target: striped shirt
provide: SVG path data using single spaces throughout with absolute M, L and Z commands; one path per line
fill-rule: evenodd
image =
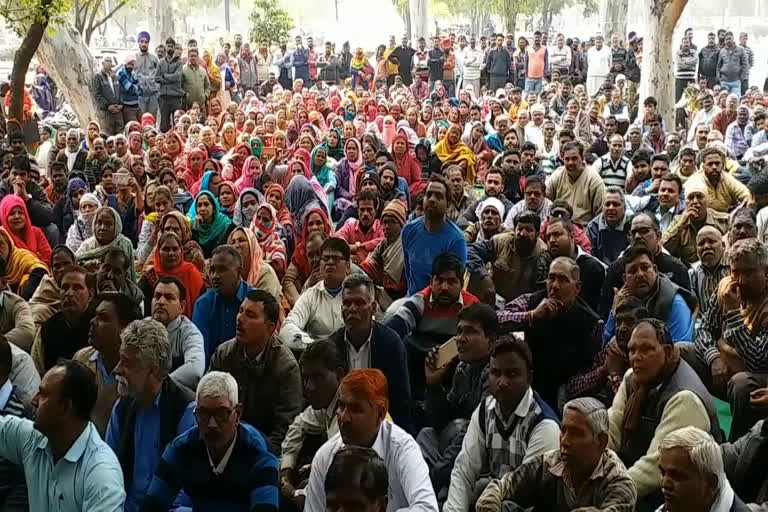
M 615 186 L 625 190 L 626 179 L 631 173 L 632 165 L 630 160 L 627 156 L 623 155 L 615 163 L 611 157 L 609 152 L 599 158 L 593 165 L 594 168 L 602 178 L 606 187 Z
M 610 510 L 614 512 L 634 512 L 637 495 L 637 490 L 624 465 L 616 454 L 611 450 L 606 448 L 590 477 L 578 489 L 574 486 L 567 468 L 557 449 L 538 456 L 533 460 L 522 465 L 516 470 L 490 482 L 475 505 L 475 512 L 495 512 L 501 510 L 501 502 L 509 500 L 524 508 L 534 505 L 545 504 L 541 509 L 553 512 L 564 512 L 576 509 L 589 509 Z M 539 511 L 539 505 L 534 508 Z
M 730 266 L 720 261 L 713 270 L 708 270 L 702 265 L 700 261 L 696 261 L 688 271 L 691 284 L 691 289 L 698 300 L 699 308 L 699 317 L 703 316 L 709 309 L 711 305 L 711 298 L 715 295 L 720 281 L 726 276 L 730 274 Z

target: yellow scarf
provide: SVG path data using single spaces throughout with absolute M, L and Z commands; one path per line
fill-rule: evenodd
M 4 227 L 0 227 L 0 235 L 3 236 L 10 249 L 10 253 L 7 264 L 5 277 L 8 284 L 14 286 L 20 293 L 25 286 L 31 272 L 37 268 L 41 268 L 48 272 L 48 266 L 39 259 L 36 254 L 25 249 L 17 248 L 12 239 L 7 232 Z
M 449 146 L 448 137 L 446 136 L 434 146 L 434 151 L 442 163 L 449 162 L 458 162 L 464 159 L 467 163 L 465 179 L 469 186 L 475 186 L 475 169 L 476 157 L 470 148 L 464 143 L 460 141 L 454 146 Z

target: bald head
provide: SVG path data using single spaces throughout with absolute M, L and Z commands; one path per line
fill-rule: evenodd
M 714 269 L 717 265 L 721 263 L 725 247 L 722 233 L 712 226 L 707 225 L 703 227 L 698 231 L 696 240 L 697 248 L 697 254 L 703 266 L 708 269 Z

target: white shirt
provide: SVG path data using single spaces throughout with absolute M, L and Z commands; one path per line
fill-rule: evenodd
M 610 73 L 612 60 L 612 52 L 609 46 L 605 46 L 600 50 L 593 46 L 587 51 L 588 67 L 588 76 L 606 76 Z
M 287 316 L 279 335 L 280 339 L 293 350 L 302 350 L 315 341 L 321 341 L 327 339 L 335 332 L 344 326 L 341 310 L 341 291 L 333 298 L 326 290 L 322 280 L 302 293 L 293 308 Z
M 354 370 L 371 368 L 371 345 L 372 327 L 368 337 L 365 343 L 363 343 L 359 350 L 355 348 L 349 340 L 345 330 L 345 342 L 347 349 L 349 368 L 350 371 Z
M 107 78 L 111 89 L 114 94 L 115 90 L 112 76 L 111 74 L 107 74 Z
M 437 502 L 429 475 L 429 470 L 416 441 L 406 432 L 397 426 L 387 421 L 382 421 L 378 434 L 372 448 L 382 459 L 387 468 L 389 484 L 387 511 L 438 512 Z M 307 490 L 304 512 L 326 512 L 326 499 L 324 487 L 325 477 L 335 455 L 344 445 L 339 433 L 326 442 L 318 451 L 313 460 Z
M 236 431 L 235 436 L 221 460 L 218 464 L 214 464 L 210 454 L 206 446 L 206 450 L 208 457 L 209 463 L 211 467 L 212 471 L 216 476 L 221 475 L 224 471 L 231 457 L 237 438 L 237 433 Z

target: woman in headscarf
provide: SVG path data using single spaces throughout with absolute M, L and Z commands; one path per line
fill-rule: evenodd
M 484 179 L 485 172 L 492 162 L 493 156 L 493 152 L 485 140 L 484 125 L 480 120 L 472 123 L 468 123 L 465 128 L 462 140 L 472 151 L 476 157 L 477 167 L 477 174 L 479 178 Z
M 96 210 L 101 207 L 101 203 L 93 193 L 85 193 L 79 199 L 78 203 L 77 216 L 74 222 L 68 229 L 65 242 L 67 247 L 75 253 L 84 241 L 93 235 L 93 222 Z
M 391 147 L 391 153 L 399 176 L 405 179 L 409 187 L 421 184 L 422 176 L 420 163 L 416 160 L 411 151 L 410 143 L 407 136 L 404 132 L 399 132 L 394 138 Z
M 50 261 L 51 249 L 50 245 L 41 229 L 32 225 L 27 208 L 26 203 L 23 199 L 14 194 L 9 194 L 4 197 L 0 203 L 0 221 L 7 232 L 11 237 L 16 247 L 30 251 L 35 254 L 43 261 Z
M 151 266 L 145 267 L 138 285 L 144 295 L 144 305 L 145 315 L 151 315 L 151 306 L 153 291 L 159 277 L 169 275 L 176 277 L 184 284 L 186 294 L 184 315 L 191 319 L 195 302 L 204 289 L 204 281 L 199 269 L 192 263 L 185 260 L 182 240 L 174 231 L 166 231 L 158 237 L 157 249 L 154 253 Z
M 101 136 L 101 128 L 98 122 L 94 121 L 90 121 L 87 126 L 85 138 L 81 144 L 81 147 L 86 150 L 91 151 L 93 148 L 93 143 L 95 139 Z
M 396 133 L 396 122 L 392 116 L 387 115 L 383 118 L 382 137 L 382 141 L 386 147 L 390 147 L 395 137 Z
M 330 159 L 331 158 L 338 163 L 344 156 L 344 149 L 342 131 L 332 127 L 329 131 L 322 145 Z
M 90 189 L 93 190 L 100 181 L 102 170 L 105 166 L 109 164 L 115 169 L 119 168 L 122 164 L 121 160 L 109 154 L 104 140 L 100 137 L 96 137 L 92 144 L 92 148 L 89 152 L 86 161 L 84 172 L 86 178 Z
M 185 216 L 176 210 L 171 210 L 160 218 L 158 228 L 158 238 L 166 231 L 174 232 L 181 239 L 185 261 L 193 263 L 200 272 L 206 282 L 207 280 L 205 258 L 202 250 L 199 244 L 192 239 L 191 223 L 189 218 Z M 154 260 L 155 246 L 146 259 L 145 268 L 151 265 Z
M 311 172 L 323 188 L 327 198 L 326 205 L 333 205 L 335 195 L 336 183 L 336 175 L 327 162 L 327 154 L 325 150 L 322 146 L 316 146 L 312 152 L 311 157 Z M 330 217 L 330 207 L 328 213 Z
M 345 141 L 344 148 L 344 157 L 339 162 L 336 167 L 335 172 L 337 182 L 336 193 L 336 198 L 334 204 L 333 218 L 339 219 L 342 213 L 353 203 L 356 192 L 356 186 L 358 175 L 363 169 L 363 160 L 361 144 L 356 138 L 350 138 Z
M 221 130 L 220 143 L 225 150 L 225 151 L 229 151 L 233 149 L 237 146 L 237 135 L 236 130 L 234 124 L 230 122 L 225 122 Z
M 275 209 L 277 222 L 282 226 L 292 228 L 294 224 L 293 218 L 286 205 L 285 198 L 285 192 L 282 186 L 277 183 L 271 183 L 266 188 L 264 192 L 265 200 L 268 203 Z
M 122 232 L 123 227 L 119 212 L 107 206 L 102 206 L 96 210 L 93 222 L 93 235 L 84 241 L 76 252 L 77 262 L 87 267 L 97 266 L 106 253 L 113 249 L 122 251 L 129 263 L 126 273 L 127 280 L 135 283 L 134 256 L 133 244 Z
M 285 202 L 288 209 L 291 213 L 292 218 L 294 219 L 295 229 L 297 233 L 301 232 L 300 224 L 307 209 L 319 205 L 326 206 L 318 195 L 316 190 L 306 178 L 302 176 L 294 176 L 286 190 Z
M 127 134 L 128 141 L 128 150 L 131 155 L 135 157 L 144 157 L 144 151 L 142 147 L 143 143 L 142 136 L 140 132 L 134 131 Z
M 370 90 L 373 82 L 374 69 L 368 61 L 363 52 L 363 48 L 359 47 L 355 50 L 355 54 L 352 58 L 350 64 L 350 71 L 352 78 L 352 90 L 356 90 L 359 85 L 366 90 Z
M 130 173 L 136 180 L 138 184 L 142 189 L 146 186 L 148 179 L 144 162 L 144 158 L 132 155 L 128 162 L 127 169 Z
M 221 162 L 222 170 L 222 177 L 228 181 L 234 182 L 242 176 L 243 168 L 246 159 L 252 156 L 252 152 L 251 148 L 247 142 L 241 142 L 224 157 Z
M 192 238 L 200 244 L 206 259 L 210 258 L 214 249 L 218 246 L 226 243 L 227 237 L 235 227 L 227 216 L 220 211 L 220 207 L 218 201 L 213 193 L 208 190 L 203 190 L 198 195 L 195 201 L 194 217 L 190 217 L 193 223 Z
M 164 153 L 172 158 L 174 163 L 174 169 L 186 169 L 186 156 L 184 153 L 184 142 L 181 136 L 174 131 L 172 131 L 166 134 Z
M 11 292 L 16 294 L 27 300 L 33 295 L 44 275 L 48 274 L 48 268 L 35 253 L 16 246 L 11 236 L 5 227 L 0 227 L 0 258 L 6 262 L 5 281 Z
M 173 209 L 174 205 L 172 192 L 168 187 L 161 185 L 154 190 L 154 202 L 153 211 L 145 216 L 139 236 L 138 240 L 137 255 L 137 261 L 141 264 L 143 264 L 156 244 L 159 232 L 159 227 L 158 222 L 165 214 Z
M 249 228 L 237 227 L 228 236 L 227 243 L 239 248 L 242 258 L 241 277 L 251 286 L 268 292 L 280 303 L 282 299 L 281 287 L 280 282 L 272 266 L 264 262 L 262 249 L 257 240 L 255 235 Z
M 213 61 L 211 53 L 206 49 L 203 53 L 203 60 L 210 85 L 210 93 L 208 97 L 208 109 L 209 113 L 212 113 L 214 100 L 215 101 L 219 102 L 219 111 L 215 115 L 219 115 L 221 108 L 221 101 L 225 99 L 229 101 L 229 94 L 225 90 L 222 83 L 222 77 L 219 69 Z
M 187 155 L 187 160 L 184 172 L 181 176 L 186 184 L 188 190 L 191 190 L 195 183 L 199 181 L 203 174 L 203 166 L 205 162 L 205 152 L 200 149 L 194 148 Z
M 443 164 L 450 161 L 459 163 L 466 162 L 462 166 L 464 173 L 464 179 L 471 187 L 475 182 L 475 170 L 476 158 L 472 151 L 461 139 L 462 134 L 461 129 L 457 124 L 453 124 L 449 128 L 444 138 L 438 142 L 434 149 L 435 154 Z
M 302 210 L 303 214 L 301 221 L 297 226 L 300 234 L 294 251 L 283 281 L 283 293 L 292 307 L 298 298 L 305 282 L 311 273 L 311 267 L 307 253 L 306 241 L 309 235 L 318 231 L 330 236 L 332 228 L 325 209 L 316 202 L 309 205 L 306 209 Z
M 236 192 L 239 194 L 247 188 L 255 188 L 260 189 L 262 186 L 262 182 L 261 178 L 263 174 L 263 168 L 260 159 L 254 156 L 250 156 L 245 159 L 240 177 L 235 182 Z
M 60 285 L 63 275 L 63 271 L 67 266 L 74 265 L 76 260 L 74 252 L 65 245 L 61 244 L 53 248 L 50 263 L 51 274 L 46 273 L 42 278 L 37 288 L 29 300 L 29 305 L 32 315 L 33 320 L 37 327 L 47 320 L 60 310 L 61 294 Z M 25 350 L 29 350 L 32 347 L 21 347 Z
M 279 229 L 281 227 L 277 218 L 275 208 L 269 203 L 265 203 L 259 206 L 250 226 L 250 230 L 254 233 L 263 253 L 264 261 L 272 266 L 276 274 L 282 282 L 287 266 L 288 257 L 285 243 L 281 237 Z
M 219 187 L 219 191 L 217 197 L 220 207 L 220 211 L 224 214 L 231 220 L 233 216 L 235 209 L 238 195 L 237 195 L 235 187 L 230 181 L 222 181 Z
M 240 194 L 237 200 L 234 211 L 232 220 L 235 225 L 241 227 L 249 227 L 254 216 L 255 216 L 258 206 L 263 199 L 262 195 L 256 188 L 245 188 Z

